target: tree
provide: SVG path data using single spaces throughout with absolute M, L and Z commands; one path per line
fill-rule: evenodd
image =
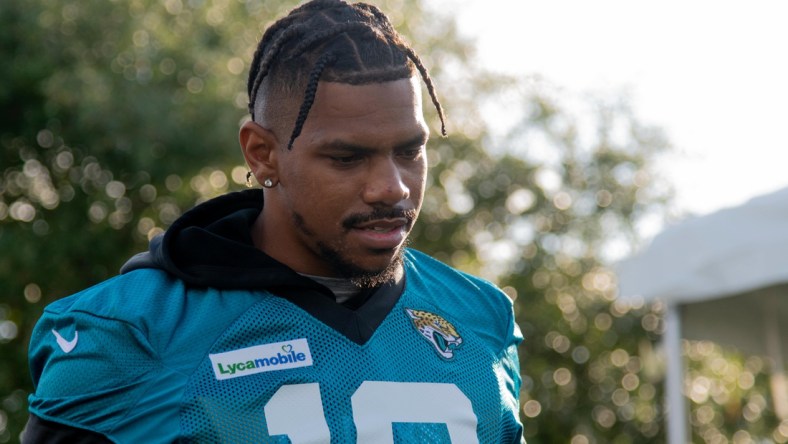
M 245 73 L 261 31 L 296 3 L 267 0 L 67 0 L 5 0 L 0 6 L 0 103 L 5 118 L 0 122 L 0 295 L 0 442 L 16 440 L 26 420 L 26 395 L 31 389 L 25 353 L 32 327 L 46 304 L 114 275 L 123 261 L 197 202 L 243 186 L 246 171 L 234 138 L 246 110 Z M 493 75 L 474 63 L 472 46 L 459 37 L 452 19 L 425 9 L 420 0 L 378 2 L 430 65 L 450 120 L 449 138 L 433 137 L 427 149 L 432 168 L 422 217 L 414 230 L 415 246 L 456 266 L 498 282 L 512 298 L 526 339 L 523 349 L 523 417 L 530 442 L 586 442 L 661 442 L 661 371 L 651 349 L 661 330 L 659 307 L 625 307 L 614 302 L 615 279 L 606 265 L 620 247 L 635 242 L 637 221 L 660 214 L 669 194 L 656 178 L 653 160 L 667 144 L 660 131 L 640 124 L 623 101 L 578 100 L 540 83 L 516 104 L 523 118 L 509 137 L 495 143 L 476 104 L 501 98 L 523 89 L 523 81 Z
M 271 18 L 289 5 L 278 2 L 242 2 L 74 1 L 63 2 L 11 0 L 0 4 L 0 52 L 4 61 L 0 74 L 0 104 L 5 118 L 0 123 L 0 225 L 0 326 L 0 442 L 16 439 L 26 420 L 26 394 L 32 389 L 26 363 L 26 347 L 33 326 L 45 304 L 114 275 L 125 258 L 146 248 L 147 240 L 197 201 L 225 191 L 243 181 L 244 170 L 234 169 L 243 161 L 234 139 L 245 108 L 243 72 L 266 16 Z

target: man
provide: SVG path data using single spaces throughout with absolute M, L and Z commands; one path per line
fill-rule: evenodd
M 425 82 L 442 121 L 443 115 L 426 69 L 380 11 L 366 4 L 316 0 L 297 8 L 266 31 L 255 55 L 249 78 L 251 120 L 240 129 L 240 143 L 251 173 L 264 188 L 225 195 L 189 210 L 144 252 L 125 264 L 122 275 L 48 306 L 31 339 L 30 362 L 37 391 L 30 398 L 31 417 L 23 439 L 27 442 L 294 442 L 442 442 L 465 443 L 519 442 L 523 433 L 517 410 L 520 381 L 516 348 L 521 339 L 508 298 L 493 285 L 450 268 L 404 245 L 420 209 L 425 186 L 428 128 L 422 115 L 421 80 Z

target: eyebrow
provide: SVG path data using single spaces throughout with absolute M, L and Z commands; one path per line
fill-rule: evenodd
M 324 144 L 320 148 L 320 150 L 339 150 L 363 154 L 377 151 L 376 148 L 351 143 L 341 140 L 335 140 Z M 406 141 L 399 143 L 393 147 L 394 151 L 425 145 L 429 138 L 427 132 L 423 132 Z

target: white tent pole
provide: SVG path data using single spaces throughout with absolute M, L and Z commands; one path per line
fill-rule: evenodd
M 666 398 L 668 434 L 668 444 L 687 444 L 687 426 L 686 403 L 683 392 L 683 386 L 684 370 L 681 343 L 681 329 L 680 308 L 678 303 L 668 302 L 665 317 L 665 330 L 664 339 L 667 363 L 665 388 Z
M 768 297 L 764 306 L 764 322 L 766 345 L 767 352 L 772 361 L 772 369 L 770 378 L 770 382 L 774 404 L 775 414 L 779 419 L 784 420 L 788 418 L 788 383 L 786 379 L 779 329 L 779 307 L 778 294 L 774 294 L 774 289 Z

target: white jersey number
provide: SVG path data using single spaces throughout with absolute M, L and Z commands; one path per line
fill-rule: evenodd
M 454 384 L 365 381 L 351 397 L 353 416 L 359 443 L 393 443 L 393 423 L 442 423 L 447 426 L 452 444 L 478 444 L 476 432 L 477 420 L 470 401 Z M 318 383 L 284 385 L 272 396 L 264 409 L 270 435 L 287 435 L 293 444 L 330 443 L 330 433 L 325 417 Z

